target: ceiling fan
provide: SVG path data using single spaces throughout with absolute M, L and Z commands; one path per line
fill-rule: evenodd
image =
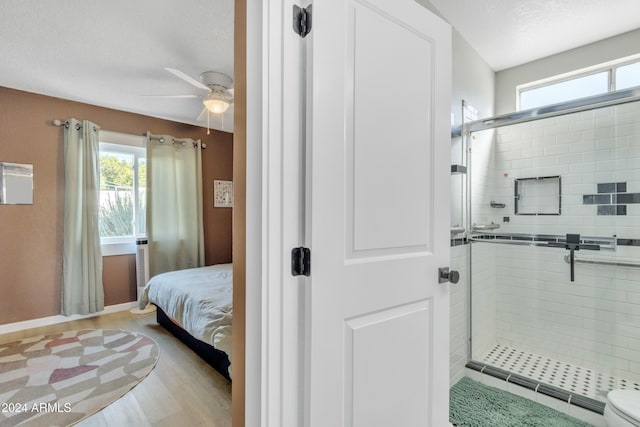
M 200 74 L 200 82 L 181 71 L 173 68 L 165 68 L 166 71 L 194 86 L 207 92 L 206 95 L 201 96 L 192 94 L 178 95 L 156 95 L 156 97 L 177 98 L 201 98 L 204 107 L 198 118 L 199 121 L 203 121 L 207 117 L 209 113 L 216 114 L 221 114 L 225 112 L 233 102 L 234 99 L 232 86 L 233 82 L 232 78 L 223 73 L 214 71 L 206 71 Z

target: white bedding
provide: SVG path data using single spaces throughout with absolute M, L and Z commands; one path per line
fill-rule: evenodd
M 142 309 L 150 302 L 158 306 L 184 329 L 196 338 L 210 344 L 227 354 L 231 361 L 232 287 L 232 264 L 221 264 L 210 266 L 176 271 L 160 274 L 151 278 L 145 288 L 139 304 Z

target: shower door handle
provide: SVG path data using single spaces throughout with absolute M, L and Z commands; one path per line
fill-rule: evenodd
M 441 283 L 449 282 L 454 284 L 458 283 L 460 275 L 458 271 L 452 270 L 450 272 L 449 267 L 443 267 L 438 269 L 438 282 Z

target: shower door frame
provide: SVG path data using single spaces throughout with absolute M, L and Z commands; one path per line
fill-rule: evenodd
M 466 236 L 468 241 L 467 258 L 468 284 L 467 293 L 468 311 L 467 334 L 468 338 L 467 347 L 467 366 L 480 363 L 474 361 L 472 356 L 473 330 L 473 308 L 472 287 L 473 283 L 472 266 L 472 213 L 471 178 L 473 167 L 471 152 L 472 148 L 472 134 L 479 131 L 488 130 L 521 123 L 529 122 L 597 109 L 626 104 L 640 101 L 640 86 L 637 87 L 550 105 L 481 119 L 462 124 L 461 128 L 462 144 L 466 152 L 467 167 L 466 186 Z M 593 405 L 589 398 L 585 398 L 584 402 L 575 402 L 581 407 L 597 412 L 604 410 L 598 405 Z M 526 379 L 522 379 L 522 386 L 529 386 Z M 500 377 L 501 372 L 494 372 L 494 376 Z M 555 391 L 550 389 L 547 394 L 552 395 Z

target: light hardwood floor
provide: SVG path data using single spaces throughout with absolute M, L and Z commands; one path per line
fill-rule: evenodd
M 126 311 L 44 327 L 0 335 L 0 343 L 67 330 L 90 329 L 122 329 L 140 332 L 153 339 L 159 345 L 160 355 L 156 367 L 144 380 L 118 400 L 101 411 L 77 424 L 80 427 L 133 426 L 137 427 L 152 426 L 185 426 L 231 427 L 231 384 L 222 376 L 155 321 L 155 313 L 144 315 L 133 315 Z

